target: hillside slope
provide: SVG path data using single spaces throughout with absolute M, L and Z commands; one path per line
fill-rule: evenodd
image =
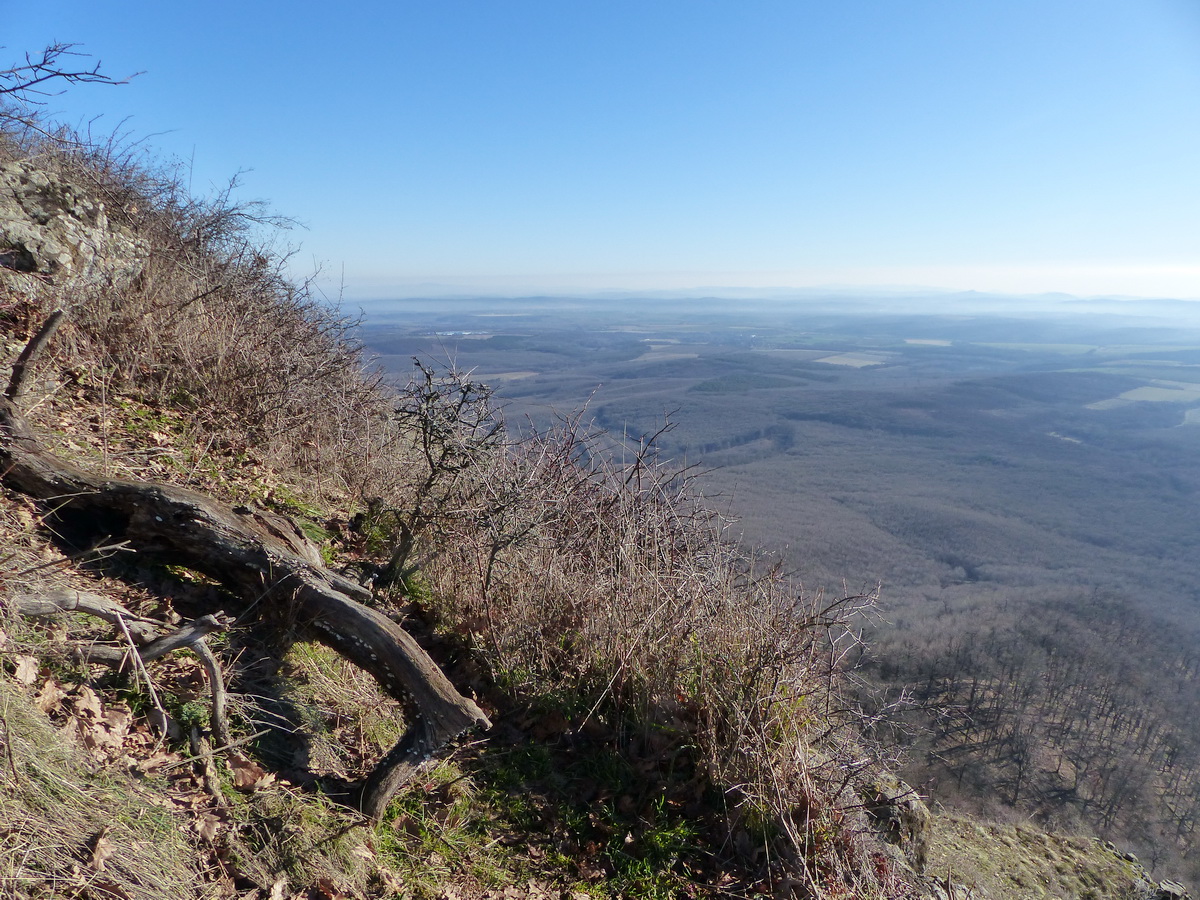
M 24 368 L 5 396 L 54 458 L 104 479 L 159 482 L 197 491 L 311 549 L 310 570 L 359 580 L 366 605 L 407 629 L 495 727 L 471 732 L 404 782 L 379 816 L 364 816 L 358 806 L 363 780 L 415 720 L 414 704 L 349 661 L 267 572 L 257 587 L 188 565 L 121 519 L 71 496 L 30 498 L 10 479 L 16 430 L 3 430 L 6 487 L 0 506 L 3 553 L 3 862 L 5 893 L 20 897 L 671 897 L 680 896 L 1145 898 L 1172 892 L 1102 844 L 935 818 L 871 757 L 839 692 L 839 666 L 873 597 L 806 597 L 769 565 L 723 540 L 723 522 L 690 494 L 688 477 L 662 469 L 645 441 L 622 464 L 596 454 L 582 422 L 514 444 L 491 408 L 487 386 L 419 365 L 410 384 L 389 386 L 363 364 L 350 323 L 289 277 L 262 229 L 273 223 L 260 209 L 194 197 L 144 159 L 13 131 L 0 139 L 0 317 L 6 377 Z M 18 354 L 54 309 L 66 310 L 64 323 L 43 353 L 25 361 Z M 154 657 L 145 638 L 180 634 L 181 647 Z

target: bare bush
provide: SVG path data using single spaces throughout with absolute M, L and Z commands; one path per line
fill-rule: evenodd
M 259 204 L 234 201 L 236 182 L 207 200 L 190 197 L 180 171 L 155 169 L 132 147 L 117 140 L 102 145 L 90 140 L 50 141 L 10 129 L 0 146 L 0 161 L 37 153 L 40 167 L 102 202 L 110 227 L 124 229 L 146 253 L 129 261 L 130 276 L 90 282 L 27 277 L 0 299 L 0 309 L 21 331 L 59 305 L 67 306 L 69 326 L 59 338 L 75 343 L 63 351 L 76 370 L 137 394 L 144 401 L 188 409 L 204 443 L 235 449 L 258 448 L 280 468 L 317 476 L 330 488 L 345 491 L 372 457 L 374 435 L 386 442 L 379 424 L 390 410 L 378 376 L 367 373 L 354 330 L 357 323 L 317 295 L 311 280 L 296 282 L 288 271 L 288 253 L 277 248 L 277 234 L 288 222 L 268 215 Z
M 454 489 L 439 495 L 438 539 L 442 547 L 425 569 L 445 623 L 472 638 L 498 680 L 517 696 L 549 698 L 574 710 L 577 725 L 599 719 L 626 741 L 643 740 L 652 732 L 669 743 L 694 745 L 710 780 L 726 792 L 731 834 L 740 834 L 748 849 L 817 888 L 823 879 L 852 879 L 853 833 L 841 820 L 844 790 L 857 771 L 849 758 L 848 714 L 838 696 L 837 680 L 845 655 L 859 642 L 855 622 L 875 601 L 873 593 L 829 600 L 806 595 L 775 566 L 750 557 L 725 535 L 729 522 L 703 503 L 688 472 L 676 472 L 656 459 L 652 437 L 628 449 L 625 463 L 605 452 L 576 415 L 548 432 L 471 457 L 470 469 L 455 468 Z M 463 424 L 459 439 L 469 444 L 481 427 L 473 413 Z
M 494 412 L 491 389 L 455 370 L 443 371 L 414 359 L 415 370 L 406 387 L 398 393 L 393 422 L 398 430 L 392 450 L 407 464 L 389 480 L 379 479 L 369 486 L 376 493 L 368 498 L 359 529 L 375 537 L 375 550 L 387 557 L 374 576 L 375 585 L 385 590 L 400 586 L 422 563 L 438 553 L 450 524 L 465 516 L 476 519 L 485 482 L 481 477 L 504 440 L 504 428 Z

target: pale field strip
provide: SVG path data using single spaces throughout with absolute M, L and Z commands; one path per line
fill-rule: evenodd
M 883 365 L 889 362 L 893 354 L 883 353 L 853 352 L 847 352 L 817 358 L 816 361 L 828 364 L 847 366 L 858 368 Z
M 908 338 L 904 340 L 906 344 L 914 345 L 937 346 L 951 346 L 953 342 L 949 340 L 941 339 L 916 339 Z
M 1061 434 L 1057 432 L 1052 431 L 1046 433 L 1048 436 L 1053 437 L 1066 442 L 1077 444 L 1081 444 L 1084 442 L 1077 438 Z
M 974 346 L 1014 350 L 1043 351 L 1071 355 L 1094 354 L 1101 357 L 1109 357 L 1115 355 L 1126 356 L 1150 350 L 1146 345 L 1128 344 L 1101 345 L 1091 344 L 1022 342 L 969 342 Z M 1105 365 L 1121 364 L 1136 365 L 1156 364 L 1178 366 L 1193 366 L 1197 365 L 1170 360 L 1156 360 L 1140 359 L 1136 358 L 1113 360 L 1105 359 Z M 1179 344 L 1177 345 L 1154 345 L 1152 352 L 1161 353 L 1183 352 L 1197 349 L 1196 344 Z
M 1193 383 L 1154 379 L 1147 385 L 1129 390 L 1115 397 L 1087 404 L 1086 408 L 1098 410 L 1114 409 L 1135 402 L 1200 403 L 1200 385 Z
M 805 348 L 753 348 L 751 352 L 769 355 L 787 355 L 793 358 L 798 358 L 806 360 L 817 360 L 824 356 L 828 356 L 828 351 L 824 350 L 816 350 Z
M 696 352 L 680 349 L 681 341 L 675 338 L 645 338 L 640 340 L 647 345 L 646 351 L 635 359 L 636 362 L 673 360 L 699 358 L 700 354 Z M 707 347 L 707 345 L 690 344 L 685 346 L 700 348 Z
M 1178 360 L 1140 359 L 1119 359 L 1106 361 L 1105 365 L 1112 366 L 1135 366 L 1140 367 L 1151 366 L 1155 366 L 1179 368 L 1200 368 L 1200 364 L 1192 363 L 1185 363 Z
M 537 376 L 542 373 L 535 371 L 513 371 L 511 372 L 505 372 L 490 374 L 486 377 L 490 381 L 513 381 Z

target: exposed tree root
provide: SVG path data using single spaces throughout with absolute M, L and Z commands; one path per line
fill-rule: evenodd
M 441 670 L 411 636 L 383 614 L 363 604 L 371 595 L 356 583 L 324 568 L 314 547 L 290 519 L 260 510 L 226 506 L 199 492 L 172 485 L 101 478 L 53 455 L 41 444 L 15 405 L 22 380 L 17 378 L 0 401 L 0 478 L 6 486 L 43 503 L 57 524 L 74 532 L 123 540 L 136 552 L 207 574 L 255 608 L 261 621 L 270 622 L 269 611 L 282 607 L 314 631 L 316 637 L 374 676 L 389 694 L 407 704 L 413 715 L 411 724 L 395 748 L 382 759 L 364 786 L 360 805 L 368 815 L 380 816 L 388 801 L 422 763 L 468 729 L 491 726 L 482 709 L 455 689 Z M 42 599 L 61 609 L 74 608 L 99 615 L 124 616 L 125 611 L 95 595 L 78 594 L 58 600 Z M 128 617 L 125 624 L 132 627 L 138 617 Z

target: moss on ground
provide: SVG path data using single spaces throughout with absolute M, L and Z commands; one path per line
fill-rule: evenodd
M 948 878 L 972 890 L 976 900 L 1131 900 L 1150 886 L 1143 867 L 1117 853 L 1110 845 L 1093 838 L 1068 837 L 1048 833 L 1026 825 L 989 824 L 944 812 L 934 817 L 927 872 L 939 878 Z

